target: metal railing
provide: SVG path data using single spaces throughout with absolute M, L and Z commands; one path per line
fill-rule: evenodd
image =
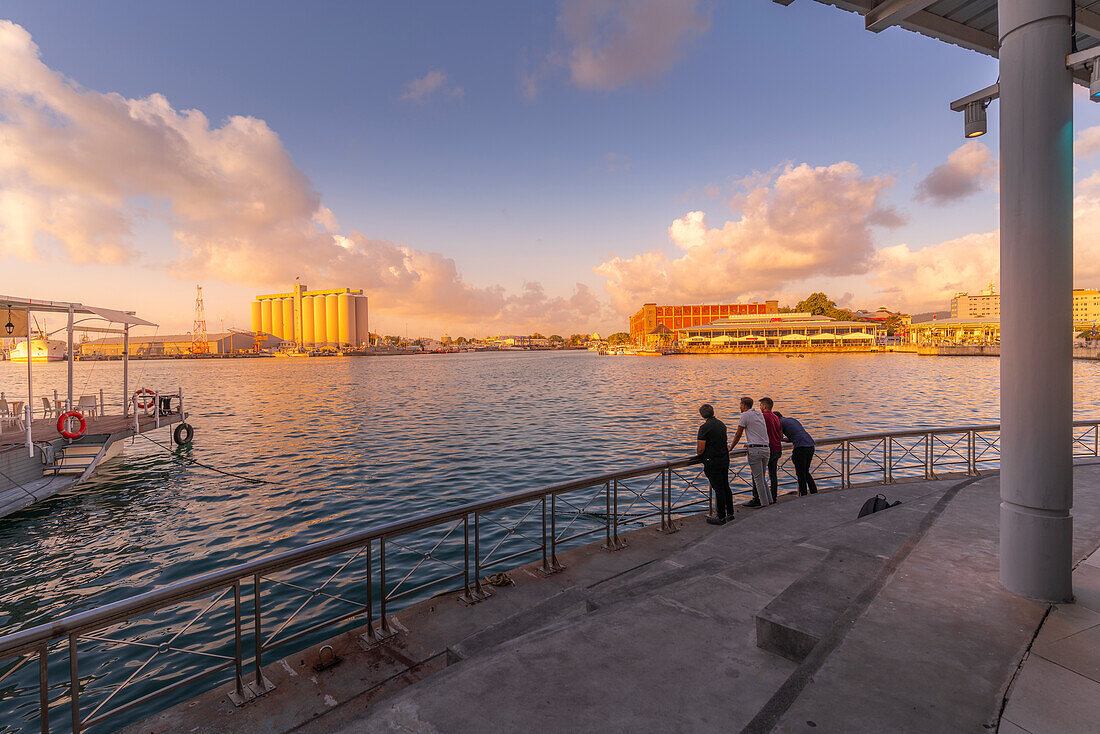
M 674 517 L 690 511 L 712 510 L 713 498 L 696 456 L 525 490 L 339 536 L 174 583 L 152 591 L 0 637 L 0 705 L 17 714 L 28 728 L 37 720 L 42 732 L 60 730 L 83 731 L 127 711 L 132 721 L 222 683 L 229 683 L 229 697 L 239 705 L 273 689 L 262 670 L 277 649 L 285 655 L 359 626 L 363 645 L 377 645 L 396 632 L 391 615 L 396 609 L 444 593 L 453 593 L 461 604 L 475 604 L 493 595 L 482 579 L 487 570 L 519 566 L 521 559 L 536 559 L 538 570 L 547 575 L 563 570 L 558 553 L 600 536 L 604 550 L 617 551 L 626 547 L 622 529 L 658 523 L 662 532 L 676 532 Z M 854 435 L 819 441 L 812 471 L 820 487 L 839 487 L 913 479 L 935 479 L 947 473 L 977 475 L 996 466 L 999 458 L 999 425 L 976 426 Z M 1100 456 L 1100 421 L 1074 422 L 1073 455 Z M 740 450 L 732 454 L 731 483 L 739 496 L 751 493 L 751 479 Z M 779 468 L 788 487 L 793 476 L 787 451 Z

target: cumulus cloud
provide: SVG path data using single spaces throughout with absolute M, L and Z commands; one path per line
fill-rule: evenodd
M 935 167 L 929 175 L 917 184 L 917 200 L 930 202 L 937 205 L 946 205 L 963 199 L 981 190 L 993 179 L 997 172 L 997 166 L 988 147 L 983 143 L 969 140 L 950 154 L 946 162 Z
M 701 302 L 736 299 L 747 294 L 775 293 L 789 283 L 811 277 L 841 276 L 865 273 L 874 255 L 873 226 L 894 226 L 902 222 L 901 216 L 882 202 L 883 194 L 894 182 L 890 177 L 866 177 L 854 163 L 842 162 L 829 166 L 789 165 L 770 175 L 749 177 L 750 186 L 730 202 L 741 218 L 710 228 L 704 212 L 694 211 L 673 222 L 668 231 L 669 239 L 681 254 L 675 258 L 657 250 L 627 258 L 614 257 L 597 267 L 619 313 L 631 313 L 642 301 Z
M 14 23 L 0 20 L 0 254 L 30 260 L 56 255 L 72 262 L 122 263 L 143 254 L 130 239 L 135 221 L 159 216 L 171 230 L 179 255 L 172 272 L 259 286 L 288 283 L 298 276 L 312 285 L 345 284 L 366 289 L 376 308 L 434 320 L 516 327 L 531 324 L 545 327 L 547 316 L 572 324 L 600 316 L 600 305 L 588 288 L 579 284 L 570 297 L 548 296 L 539 283 L 530 283 L 516 294 L 499 287 L 476 287 L 464 280 L 452 258 L 339 230 L 339 223 L 265 121 L 236 115 L 215 126 L 198 110 L 175 110 L 162 94 L 136 99 L 85 89 L 45 66 L 28 32 Z
M 1100 152 L 1100 125 L 1084 129 L 1076 136 L 1074 147 L 1074 154 L 1078 157 L 1087 157 L 1095 155 Z
M 871 283 L 884 300 L 911 312 L 946 309 L 954 293 L 962 291 L 974 292 L 989 283 L 999 281 L 999 232 L 976 233 L 918 249 L 902 244 L 878 249 L 870 264 Z
M 573 83 L 584 89 L 611 90 L 633 82 L 657 77 L 678 61 L 685 46 L 709 29 L 709 19 L 702 13 L 697 0 L 564 0 L 560 7 L 559 27 L 570 48 L 565 58 Z
M 450 86 L 446 85 L 447 75 L 439 70 L 431 70 L 423 76 L 408 82 L 401 98 L 414 101 L 422 101 L 433 95 L 438 94 L 460 100 L 464 95 L 464 88 L 460 86 Z

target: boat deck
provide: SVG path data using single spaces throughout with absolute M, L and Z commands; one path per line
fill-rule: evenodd
M 132 430 L 134 425 L 133 416 L 113 415 L 105 415 L 100 417 L 87 419 L 86 435 L 103 434 L 114 434 Z M 36 442 L 48 442 L 60 438 L 56 425 L 56 418 L 37 418 L 32 421 L 32 439 Z M 26 440 L 26 431 L 5 423 L 0 435 L 0 447 L 25 444 Z M 156 417 L 151 414 L 139 416 L 141 431 L 152 430 L 156 425 Z M 177 412 L 160 418 L 160 425 L 164 426 L 179 422 L 181 417 Z

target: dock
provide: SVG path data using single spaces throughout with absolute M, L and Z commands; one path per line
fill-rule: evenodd
M 273 692 L 237 709 L 221 690 L 207 693 L 125 729 L 129 734 L 183 731 L 213 734 L 231 730 L 322 732 L 548 731 L 938 732 L 951 731 L 1093 732 L 1100 701 L 1095 665 L 1100 653 L 1100 460 L 1080 460 L 1075 468 L 1075 604 L 1046 604 L 1009 593 L 997 580 L 999 475 L 909 481 L 883 487 L 856 486 L 802 498 L 785 497 L 773 508 L 737 512 L 737 521 L 715 529 L 697 515 L 681 518 L 674 534 L 652 527 L 624 533 L 625 549 L 610 553 L 597 543 L 562 554 L 563 571 L 546 577 L 536 562 L 509 572 L 514 585 L 495 589 L 493 598 L 470 608 L 444 597 L 391 615 L 394 638 L 365 650 L 357 631 L 327 641 L 340 663 L 318 672 L 318 646 L 265 667 Z M 857 520 L 859 507 L 878 490 L 903 504 Z M 801 653 L 776 641 L 808 635 L 815 641 Z

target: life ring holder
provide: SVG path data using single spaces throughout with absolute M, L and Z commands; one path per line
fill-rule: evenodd
M 146 411 L 156 405 L 156 393 L 148 388 L 142 388 L 133 394 L 133 401 L 136 408 Z
M 79 438 L 86 432 L 87 426 L 87 422 L 85 416 L 79 411 L 71 410 L 61 414 L 58 418 L 56 426 L 58 432 L 64 437 L 71 440 Z M 78 431 L 72 431 L 68 430 L 68 423 L 71 419 L 75 419 L 79 421 L 79 426 Z

